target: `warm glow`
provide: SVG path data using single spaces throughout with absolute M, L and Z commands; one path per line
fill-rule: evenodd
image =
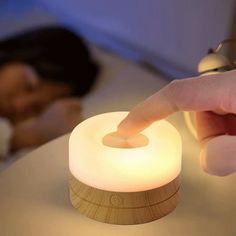
M 168 183 L 174 179 L 179 175 L 181 168 L 181 155 L 182 151 L 181 142 L 181 138 L 177 130 L 171 124 L 164 120 L 159 121 L 154 123 L 142 132 L 148 139 L 148 144 L 144 146 L 135 148 L 116 148 L 107 146 L 103 144 L 103 140 L 104 136 L 117 130 L 118 123 L 124 119 L 128 112 L 112 112 L 95 116 L 86 120 L 78 125 L 73 131 L 70 137 L 69 144 L 69 168 L 74 177 L 86 184 L 93 187 L 110 191 L 127 192 L 142 191 L 159 187 Z

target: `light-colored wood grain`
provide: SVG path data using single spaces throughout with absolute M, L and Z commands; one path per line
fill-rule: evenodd
M 169 183 L 156 189 L 138 192 L 113 192 L 94 188 L 83 183 L 77 180 L 71 173 L 69 182 L 70 188 L 70 199 L 73 206 L 83 214 L 95 220 L 107 223 L 123 225 L 138 224 L 149 222 L 160 218 L 168 214 L 176 208 L 178 201 L 178 196 L 180 185 L 179 176 Z

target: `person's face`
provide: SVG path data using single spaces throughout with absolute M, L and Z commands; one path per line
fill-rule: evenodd
M 62 83 L 45 81 L 40 80 L 34 70 L 29 66 L 24 64 L 16 63 L 7 64 L 0 69 L 0 116 L 5 117 L 9 119 L 14 123 L 36 116 L 41 112 L 52 102 L 61 97 L 66 96 L 70 94 L 70 90 L 68 86 Z

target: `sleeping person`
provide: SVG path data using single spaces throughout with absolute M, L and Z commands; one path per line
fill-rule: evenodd
M 98 67 L 91 56 L 87 47 L 83 40 L 77 35 L 65 28 L 58 26 L 48 26 L 35 29 L 15 35 L 0 42 L 0 149 L 0 159 L 6 158 L 10 153 L 14 153 L 20 150 L 38 146 L 46 142 L 70 131 L 81 121 L 81 106 L 79 98 L 87 94 L 95 83 L 98 71 Z

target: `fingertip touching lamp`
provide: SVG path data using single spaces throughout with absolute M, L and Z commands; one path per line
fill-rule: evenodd
M 119 123 L 127 116 L 128 112 L 112 112 L 98 115 L 85 120 L 76 127 L 71 134 L 69 141 L 69 162 L 70 178 L 69 182 L 70 194 L 70 199 L 73 206 L 83 214 L 95 220 L 107 223 L 124 225 L 146 223 L 161 218 L 174 210 L 177 205 L 180 182 L 179 178 L 181 169 L 181 161 L 182 147 L 180 134 L 171 124 L 164 120 L 155 122 L 139 134 L 131 137 L 121 137 L 115 132 Z

